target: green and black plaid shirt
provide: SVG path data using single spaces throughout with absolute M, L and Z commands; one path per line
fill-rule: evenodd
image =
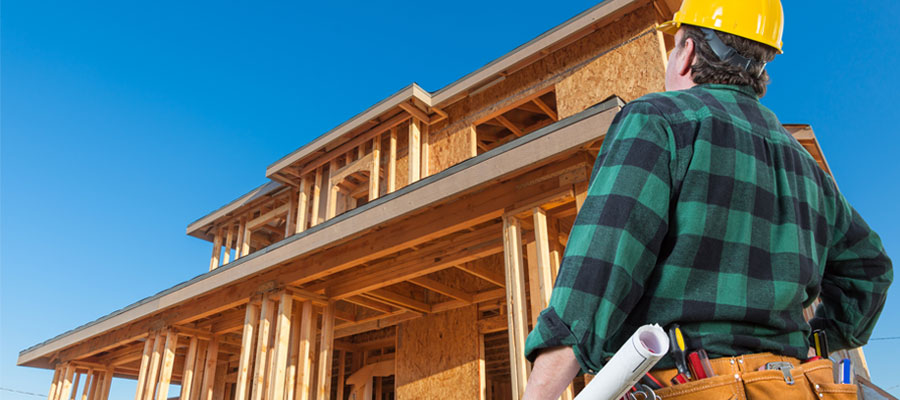
M 572 229 L 550 303 L 541 314 L 526 343 L 526 355 L 532 362 L 542 347 L 571 346 L 584 372 L 595 373 L 640 325 L 680 323 L 690 349 L 705 348 L 712 358 L 766 351 L 806 359 L 810 326 L 825 329 L 832 349 L 856 347 L 866 343 L 883 306 L 893 270 L 879 239 L 838 191 L 832 179 L 782 126 L 774 114 L 762 105 L 751 89 L 725 85 L 702 85 L 685 91 L 650 94 L 628 104 L 614 120 L 592 173 L 588 195 Z M 820 295 L 823 302 L 814 320 L 807 324 L 801 311 Z M 672 368 L 671 357 L 666 357 L 657 366 Z

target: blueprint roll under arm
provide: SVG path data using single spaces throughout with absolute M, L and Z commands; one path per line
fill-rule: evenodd
M 664 330 L 658 324 L 641 326 L 623 345 L 580 393 L 574 400 L 615 400 L 620 398 L 669 351 L 669 340 Z

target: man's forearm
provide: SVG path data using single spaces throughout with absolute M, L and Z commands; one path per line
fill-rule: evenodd
M 571 347 L 554 347 L 542 351 L 536 359 L 529 377 L 523 400 L 541 400 L 546 399 L 553 400 L 558 399 L 562 392 L 576 376 L 580 368 Z

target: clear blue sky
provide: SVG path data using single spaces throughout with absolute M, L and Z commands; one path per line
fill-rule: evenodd
M 14 366 L 18 351 L 205 272 L 211 245 L 185 235 L 186 224 L 263 183 L 265 166 L 413 81 L 435 91 L 593 5 L 595 1 L 502 1 L 317 3 L 313 5 L 267 2 L 177 1 L 133 2 L 4 0 L 0 11 L 2 110 L 0 114 L 2 185 L 0 192 L 0 387 L 46 395 L 52 372 Z M 765 101 L 786 123 L 812 123 L 843 192 L 882 237 L 890 255 L 900 258 L 900 220 L 895 199 L 900 196 L 897 154 L 900 147 L 895 107 L 900 80 L 896 71 L 900 61 L 900 4 L 885 0 L 858 2 L 786 1 L 785 53 L 769 66 L 774 80 Z M 900 339 L 872 341 L 865 349 L 876 382 L 900 396 L 900 374 L 896 373 Z M 900 337 L 900 288 L 894 288 L 874 338 Z M 114 384 L 115 399 L 134 396 L 126 383 Z M 33 399 L 37 397 L 0 390 L 0 399 Z

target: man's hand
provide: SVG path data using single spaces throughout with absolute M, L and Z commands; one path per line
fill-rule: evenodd
M 536 359 L 530 376 L 528 380 L 523 400 L 556 400 L 577 374 L 580 368 L 571 347 L 554 347 L 542 351 Z

